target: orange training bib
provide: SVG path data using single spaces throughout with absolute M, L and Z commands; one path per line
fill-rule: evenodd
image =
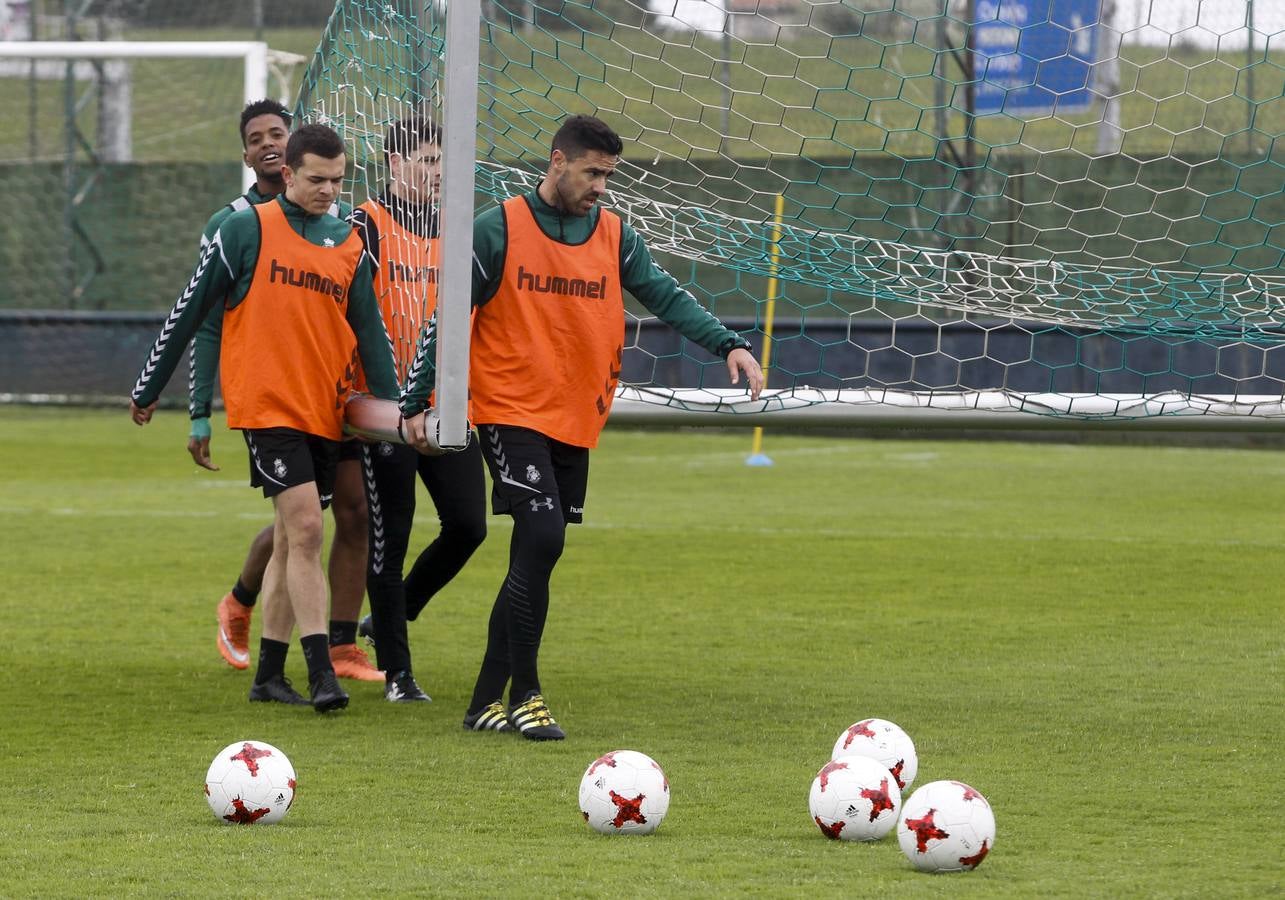
M 336 440 L 342 438 L 343 402 L 351 387 L 356 361 L 356 339 L 346 319 L 349 289 L 363 249 L 355 231 L 338 247 L 317 247 L 294 231 L 278 201 L 254 206 L 261 230 L 259 256 L 248 293 L 242 301 L 225 313 L 221 349 L 222 388 L 230 428 L 247 429 L 285 427 Z
M 475 313 L 471 347 L 470 392 L 475 422 L 526 427 L 573 446 L 595 447 L 610 409 L 620 372 L 624 335 L 624 310 L 620 276 L 621 220 L 604 208 L 590 237 L 580 245 L 565 245 L 544 235 L 524 198 L 515 196 L 504 203 L 507 248 L 501 282 L 495 296 Z

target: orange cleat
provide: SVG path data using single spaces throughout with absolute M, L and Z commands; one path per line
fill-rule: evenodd
M 217 608 L 218 628 L 216 643 L 219 653 L 229 665 L 238 670 L 248 669 L 250 657 L 248 644 L 253 607 L 243 606 L 230 592 L 220 602 Z
M 365 652 L 354 643 L 330 646 L 330 658 L 337 677 L 364 681 L 385 682 L 385 674 L 373 666 Z

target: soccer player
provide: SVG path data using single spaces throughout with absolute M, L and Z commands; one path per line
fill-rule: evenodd
M 311 704 L 319 713 L 347 706 L 348 696 L 340 687 L 328 652 L 325 579 L 321 564 L 322 511 L 330 501 L 342 435 L 343 408 L 359 358 L 372 394 L 391 400 L 398 392 L 388 340 L 372 290 L 369 261 L 359 238 L 349 224 L 327 213 L 342 186 L 346 160 L 342 139 L 326 125 L 306 125 L 293 134 L 285 145 L 284 195 L 230 214 L 217 230 L 150 352 L 131 397 L 131 416 L 138 425 L 146 424 L 185 347 L 214 306 L 224 307 L 221 343 L 223 393 L 230 427 L 242 430 L 250 456 L 251 486 L 261 488 L 274 505 L 273 551 L 264 576 L 265 611 L 258 666 L 249 699 L 306 705 L 283 676 L 289 637 L 297 622 L 308 672 Z
M 457 574 L 485 538 L 485 479 L 479 444 L 473 436 L 466 448 L 457 453 L 429 457 L 404 444 L 363 444 L 365 482 L 370 525 L 367 582 L 371 613 L 360 627 L 373 641 L 379 668 L 386 672 L 385 697 L 394 703 L 430 700 L 413 676 L 407 629 L 435 594 Z M 403 380 L 418 347 L 421 331 L 435 308 L 438 260 L 437 215 L 433 203 L 440 187 L 440 134 L 426 118 L 416 116 L 392 123 L 383 142 L 389 182 L 381 193 L 354 210 L 351 219 L 365 245 L 374 268 L 375 288 L 386 328 L 392 338 L 399 381 Z M 416 506 L 415 485 L 417 474 L 434 502 L 442 530 L 420 554 L 403 582 L 403 569 Z
M 556 133 L 546 174 L 535 190 L 481 214 L 474 222 L 473 319 L 469 381 L 472 418 L 478 423 L 483 455 L 493 478 L 492 511 L 513 517 L 509 567 L 490 615 L 486 650 L 463 726 L 473 730 L 505 730 L 506 725 L 532 740 L 558 740 L 566 737 L 543 697 L 537 658 L 548 609 L 550 576 L 563 550 L 566 525 L 583 521 L 590 448 L 595 446 L 610 409 L 620 370 L 624 337 L 624 290 L 691 341 L 726 359 L 732 384 L 744 376 L 753 399 L 761 392 L 764 377 L 747 341 L 726 328 L 655 262 L 641 239 L 616 213 L 598 206 L 622 154 L 622 141 L 602 120 L 588 116 L 571 116 Z M 423 411 L 435 378 L 431 329 L 414 363 L 401 403 L 411 443 L 426 449 Z M 505 685 L 509 686 L 508 709 L 502 701 Z
M 360 467 L 360 441 L 345 441 L 341 446 L 332 510 L 335 522 L 328 572 L 331 594 L 329 637 L 331 660 L 338 677 L 382 682 L 383 676 L 356 644 L 357 621 L 363 598 L 366 561 L 366 509 Z M 292 116 L 282 104 L 268 98 L 246 105 L 240 119 L 244 163 L 255 172 L 256 182 L 245 194 L 213 213 L 201 235 L 201 245 L 204 249 L 228 215 L 279 196 L 285 189 L 282 167 Z M 216 646 L 223 659 L 235 669 L 248 669 L 250 621 L 273 545 L 273 526 L 267 526 L 254 536 L 237 582 L 217 606 Z M 210 456 L 210 421 L 214 380 L 218 369 L 223 307 L 215 305 L 193 343 L 189 409 L 192 423 L 187 448 L 197 465 L 218 471 Z M 330 215 L 340 216 L 340 203 L 331 204 Z

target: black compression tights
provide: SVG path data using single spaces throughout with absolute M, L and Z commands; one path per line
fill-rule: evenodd
M 505 683 L 511 679 L 510 704 L 518 703 L 531 690 L 540 690 L 537 658 L 548 609 L 550 576 L 563 550 L 566 524 L 560 509 L 533 511 L 525 507 L 512 511 L 514 525 L 510 548 L 510 565 L 493 607 L 489 622 L 487 647 L 470 710 L 475 711 L 502 696 Z

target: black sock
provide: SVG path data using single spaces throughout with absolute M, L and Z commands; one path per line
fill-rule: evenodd
M 491 703 L 499 701 L 503 704 L 504 691 L 510 677 L 507 622 L 508 616 L 507 595 L 502 588 L 493 606 L 488 623 L 488 639 L 486 649 L 476 682 L 470 707 L 467 711 L 468 715 L 475 714 Z
M 231 592 L 234 598 L 242 605 L 246 607 L 252 607 L 256 604 L 258 591 L 252 591 L 243 584 L 242 580 L 239 577 Z
M 510 708 L 520 705 L 530 693 L 540 693 L 541 689 L 539 683 L 520 683 L 514 682 L 510 687 L 509 704 Z
M 309 678 L 310 682 L 327 670 L 334 671 L 330 658 L 326 635 L 322 633 L 301 636 L 300 640 L 308 669 Z
M 261 637 L 259 658 L 254 683 L 259 684 L 265 683 L 272 678 L 284 674 L 284 665 L 290 644 Z
M 488 656 L 484 660 L 476 682 L 470 707 L 466 712 L 471 715 L 497 700 L 503 702 L 504 689 L 509 679 L 509 666 L 506 658 L 492 658 Z
M 357 635 L 357 622 L 330 620 L 329 625 L 329 646 L 336 646 L 355 643 Z

